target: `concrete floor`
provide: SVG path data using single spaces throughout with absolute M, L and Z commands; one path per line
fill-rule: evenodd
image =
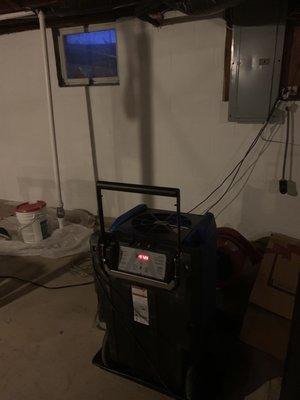
M 46 290 L 6 280 L 0 284 L 0 400 L 63 400 L 106 400 L 127 399 L 162 400 L 168 397 L 148 389 L 104 371 L 92 365 L 91 360 L 100 347 L 103 336 L 103 332 L 96 328 L 94 322 L 97 302 L 93 285 L 89 286 L 60 290 Z M 48 268 L 48 285 L 56 285 L 68 283 L 75 283 L 87 279 L 61 269 L 70 261 L 65 259 L 56 262 L 39 259 L 33 262 L 35 271 L 39 264 L 42 269 Z M 30 259 L 19 260 L 15 257 L 0 257 L 0 274 L 18 270 L 23 264 L 23 271 L 31 267 Z M 57 277 L 49 281 L 49 273 L 50 269 L 64 271 Z
M 102 400 L 133 399 L 150 400 L 167 400 L 167 397 L 129 381 L 104 371 L 92 365 L 92 359 L 101 346 L 103 334 L 94 324 L 97 306 L 97 300 L 93 285 L 59 290 L 48 290 L 9 279 L 0 280 L 0 400 Z M 0 256 L 0 275 L 11 275 L 33 280 L 49 285 L 61 285 L 92 280 L 92 276 L 82 277 L 75 268 L 82 256 L 76 256 L 53 260 L 40 257 L 14 257 Z M 0 200 L 0 219 L 12 215 L 16 203 Z
M 59 290 L 47 290 L 10 279 L 0 280 L 0 400 L 118 400 L 167 400 L 168 397 L 102 370 L 92 365 L 92 359 L 101 346 L 103 334 L 95 325 L 97 301 L 93 285 Z M 238 343 L 238 348 L 232 350 L 231 366 L 224 371 L 224 400 L 241 400 L 245 398 L 245 393 L 250 393 L 266 381 L 282 374 L 282 364 L 259 351 Z M 90 275 L 84 276 L 81 263 L 82 255 L 53 260 L 37 257 L 14 257 L 0 256 L 0 275 L 11 275 L 33 280 L 49 285 L 61 285 L 92 280 Z M 223 302 L 232 315 L 238 314 L 237 310 L 233 309 L 230 304 L 240 305 L 245 292 L 242 286 L 243 295 L 230 291 L 230 296 L 225 295 Z M 12 214 L 13 203 L 0 201 L 0 219 Z M 225 300 L 227 296 L 229 300 L 229 306 Z

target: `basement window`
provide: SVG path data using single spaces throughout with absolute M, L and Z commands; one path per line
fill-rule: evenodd
M 119 84 L 118 73 L 117 46 L 117 35 L 115 27 L 104 25 L 91 25 L 87 28 L 79 27 L 73 28 L 53 29 L 53 35 L 59 84 L 61 86 L 79 86 L 102 85 Z

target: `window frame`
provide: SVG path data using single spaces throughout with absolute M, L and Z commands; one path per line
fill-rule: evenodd
M 60 87 L 66 87 L 108 85 L 119 85 L 119 74 L 118 51 L 118 37 L 115 23 L 103 23 L 101 24 L 93 24 L 82 26 L 78 26 L 63 28 L 53 28 L 52 30 L 56 62 L 58 81 Z M 67 70 L 64 43 L 64 36 L 79 33 L 86 33 L 104 30 L 108 30 L 110 29 L 114 29 L 116 33 L 116 45 L 117 67 L 117 75 L 112 77 L 79 78 L 75 78 L 71 79 L 67 77 Z

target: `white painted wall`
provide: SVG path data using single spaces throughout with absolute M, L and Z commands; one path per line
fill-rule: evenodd
M 120 86 L 92 87 L 91 92 L 100 174 L 103 179 L 178 187 L 182 188 L 182 205 L 184 210 L 188 210 L 214 188 L 246 150 L 261 125 L 230 124 L 227 120 L 227 103 L 222 102 L 225 25 L 221 20 L 200 21 L 157 29 L 139 20 L 118 22 Z M 0 71 L 0 198 L 15 200 L 45 199 L 50 205 L 55 205 L 55 195 L 47 118 L 47 114 L 39 31 L 0 36 Z M 283 145 L 271 144 L 258 163 L 249 181 L 235 202 L 218 217 L 218 224 L 235 227 L 251 239 L 274 231 L 300 237 L 299 197 L 279 195 L 277 187 L 282 163 Z M 96 206 L 84 88 L 58 88 L 51 36 L 49 31 L 50 52 L 52 56 L 52 78 L 63 192 L 66 208 L 86 208 L 95 212 Z M 138 200 L 130 196 L 110 195 L 104 196 L 108 215 L 117 215 Z M 300 146 L 294 148 L 292 179 L 299 183 Z M 295 142 L 300 143 L 300 110 L 294 113 Z M 216 213 L 235 195 L 234 191 L 215 209 Z M 170 201 L 161 200 L 154 203 L 159 206 L 171 206 Z M 276 137 L 280 141 L 284 136 L 284 129 L 280 128 Z M 258 148 L 265 143 L 260 141 Z

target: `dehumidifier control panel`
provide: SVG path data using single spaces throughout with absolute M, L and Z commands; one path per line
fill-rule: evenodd
M 167 258 L 165 254 L 153 252 L 148 250 L 141 249 L 124 246 L 121 245 L 120 248 L 118 270 L 133 274 L 155 279 L 158 280 L 164 280 L 166 275 Z

